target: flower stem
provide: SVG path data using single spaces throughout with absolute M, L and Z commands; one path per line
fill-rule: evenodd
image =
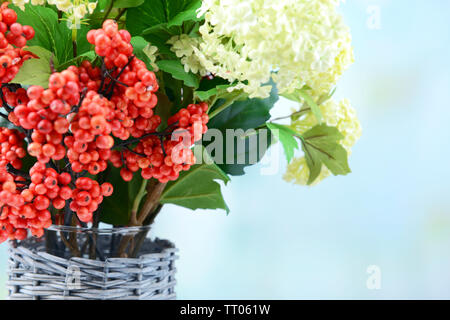
M 73 53 L 73 57 L 76 58 L 77 56 L 77 29 L 72 29 L 72 37 Z
M 127 10 L 127 8 L 122 8 L 119 12 L 115 19 L 117 21 L 121 20 L 120 19 Z
M 293 113 L 287 116 L 284 116 L 276 118 L 271 120 L 271 122 L 282 120 L 289 118 L 291 118 L 295 116 L 300 116 L 304 113 L 311 111 L 311 108 L 302 108 L 301 110 Z
M 141 202 L 146 193 L 147 193 L 146 188 L 148 181 L 147 179 L 143 179 L 140 189 L 134 200 L 131 212 L 130 222 L 130 226 L 134 226 L 138 225 L 137 216 L 138 209 Z
M 138 220 L 138 225 L 143 225 L 148 215 L 152 213 L 157 207 L 159 203 L 160 198 L 164 190 L 166 183 L 162 183 L 154 179 L 153 179 L 151 185 L 147 186 L 147 190 L 148 192 L 145 203 L 139 213 Z

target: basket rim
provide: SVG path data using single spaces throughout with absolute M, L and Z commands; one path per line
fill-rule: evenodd
M 93 228 L 73 226 L 57 225 L 53 224 L 45 230 L 52 231 L 58 231 L 69 232 L 84 233 L 107 234 L 115 233 L 132 232 L 138 232 L 147 231 L 151 229 L 150 225 L 139 226 L 123 227 L 101 228 Z

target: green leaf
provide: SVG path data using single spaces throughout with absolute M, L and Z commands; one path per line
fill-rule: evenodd
M 245 131 L 259 127 L 264 124 L 270 119 L 270 111 L 278 99 L 276 86 L 273 86 L 270 97 L 265 99 L 247 99 L 243 101 L 237 101 L 210 120 L 208 124 L 208 128 L 215 128 L 220 130 L 224 138 L 223 149 L 223 156 L 224 154 L 223 164 L 219 164 L 219 167 L 228 174 L 235 175 L 243 175 L 245 167 L 255 164 L 251 159 L 250 154 L 256 155 L 256 162 L 260 161 L 264 154 L 270 146 L 271 142 L 270 130 L 256 130 L 257 144 L 251 143 L 249 136 L 237 136 L 234 138 L 234 150 L 228 150 L 225 142 L 226 132 L 227 129 L 241 129 Z M 239 143 L 245 142 L 244 150 L 238 150 Z M 215 105 L 212 111 L 219 107 L 224 101 L 222 100 Z M 226 157 L 233 158 L 233 162 L 229 164 L 226 163 Z M 260 144 L 260 137 L 267 140 L 267 144 Z M 205 148 L 212 143 L 204 141 Z M 244 163 L 238 163 L 238 159 L 245 159 Z
M 244 168 L 251 166 L 259 162 L 263 157 L 272 144 L 273 140 L 270 130 L 264 129 L 254 130 L 248 131 L 241 135 L 237 135 L 234 139 L 234 149 L 227 148 L 226 144 L 223 145 L 224 151 L 224 162 L 220 164 L 217 164 L 223 171 L 232 176 L 240 176 L 245 174 Z M 227 157 L 232 159 L 231 163 L 227 162 Z M 209 150 L 213 145 L 208 145 Z M 216 151 L 212 152 L 214 156 Z
M 315 117 L 319 123 L 322 123 L 322 115 L 321 111 L 319 107 L 313 99 L 306 91 L 300 90 L 298 92 L 299 96 L 303 98 L 310 107 Z
M 18 7 L 10 6 L 16 10 L 18 17 L 18 22 L 24 25 L 31 25 L 35 31 L 35 37 L 27 43 L 30 46 L 39 46 L 44 48 L 53 53 L 59 62 L 63 63 L 73 58 L 71 35 L 71 30 L 69 30 L 65 22 L 59 23 L 57 14 L 53 9 L 42 6 L 35 6 L 27 4 L 24 11 L 20 10 Z
M 197 9 L 200 8 L 202 1 L 200 0 L 196 0 L 192 2 L 185 9 L 185 10 L 179 13 L 173 18 L 169 21 L 168 26 L 168 27 L 175 26 L 180 26 L 184 23 L 183 22 L 191 20 L 193 21 L 197 21 L 201 20 L 201 18 L 197 18 Z
M 271 131 L 274 137 L 275 137 L 282 143 L 288 163 L 292 160 L 295 150 L 298 149 L 298 143 L 296 139 L 297 133 L 287 126 L 273 123 L 267 123 L 267 126 Z
M 46 49 L 38 46 L 30 46 L 26 48 L 26 50 L 34 54 L 40 58 L 41 59 L 43 59 L 49 61 L 52 59 L 53 59 L 53 63 L 58 64 L 58 61 L 54 54 Z
M 204 158 L 202 163 L 192 166 L 190 170 L 181 172 L 179 178 L 175 181 L 168 183 L 161 197 L 160 202 L 164 204 L 170 203 L 188 208 L 193 210 L 200 209 L 224 209 L 228 213 L 229 209 L 224 200 L 221 191 L 220 184 L 214 180 L 221 180 L 226 183 L 231 179 L 216 165 L 208 157 L 206 152 L 203 152 L 203 148 L 199 148 L 203 153 Z
M 146 1 L 144 0 L 115 0 L 113 7 L 116 8 L 126 8 L 137 7 L 141 5 Z
M 144 2 L 141 6 L 133 8 L 128 9 L 127 13 L 126 28 L 131 34 L 135 36 L 142 35 L 144 30 L 154 26 L 168 22 L 165 15 L 165 12 L 162 1 L 158 0 L 159 1 L 148 1 Z
M 189 37 L 194 38 L 200 38 L 201 36 L 199 31 L 201 24 L 201 22 L 193 22 L 187 21 L 189 22 L 185 22 L 184 27 L 185 25 L 188 31 L 189 29 L 191 30 L 187 33 Z M 189 27 L 190 24 L 192 24 L 192 27 Z
M 161 123 L 157 130 L 164 129 L 167 125 L 167 121 L 168 119 L 171 115 L 171 110 L 173 106 L 173 103 L 169 100 L 168 96 L 160 92 L 157 92 L 158 101 L 157 105 L 154 110 L 155 114 L 161 117 Z
M 130 215 L 134 200 L 140 189 L 143 179 L 139 173 L 135 173 L 133 179 L 129 182 L 125 182 L 120 175 L 120 169 L 112 167 L 107 179 L 114 187 L 114 193 L 109 197 L 105 197 L 103 203 L 103 207 L 101 212 L 100 221 L 114 225 L 127 225 L 130 219 Z
M 77 30 L 77 56 L 82 55 L 94 50 L 94 46 L 87 41 L 87 33 L 92 29 L 91 25 L 80 24 L 80 29 Z M 73 47 L 71 51 L 73 52 Z
M 172 115 L 177 112 L 174 110 L 182 107 L 182 95 L 183 81 L 175 79 L 170 73 L 165 72 L 158 74 L 162 76 L 161 82 L 164 83 L 163 90 L 159 90 L 161 94 L 165 94 L 171 103 L 169 113 L 167 114 Z
M 187 86 L 195 88 L 199 87 L 199 77 L 191 72 L 186 72 L 183 66 L 179 60 L 161 60 L 157 62 L 158 67 L 163 71 L 171 74 L 175 79 L 182 80 L 185 84 Z
M 255 98 L 251 99 L 247 99 L 243 101 L 237 101 L 213 118 L 208 124 L 208 128 L 230 129 L 236 129 L 240 128 L 244 130 L 255 128 L 263 124 L 270 119 L 270 111 L 274 105 L 278 100 L 278 96 L 274 85 L 269 98 L 263 99 Z M 217 104 L 211 111 L 213 111 L 221 105 Z
M 142 35 L 156 34 L 165 33 L 163 32 L 170 34 L 170 31 L 167 23 L 160 23 L 162 24 L 155 25 L 146 29 L 142 32 Z
M 47 50 L 41 47 L 33 46 L 28 48 L 29 51 L 37 55 L 40 58 L 35 58 L 25 61 L 17 74 L 13 80 L 14 83 L 18 83 L 22 85 L 38 85 L 44 88 L 48 88 L 48 81 L 51 74 L 51 61 L 53 54 Z M 54 57 L 55 61 L 58 60 Z
M 317 104 L 311 96 L 307 93 L 306 88 L 301 88 L 303 89 L 298 89 L 294 91 L 291 93 L 282 94 L 280 95 L 290 100 L 301 103 L 306 102 L 306 103 L 311 109 L 311 110 L 319 123 L 322 123 L 322 114 L 318 104 Z
M 199 0 L 156 0 L 154 1 L 146 1 L 138 7 L 128 9 L 126 25 L 128 31 L 133 35 L 141 35 L 144 30 L 157 25 L 172 22 L 174 19 L 175 26 L 180 20 L 184 20 L 183 15 L 177 16 L 186 11 L 190 11 L 198 4 Z
M 322 124 L 314 127 L 302 135 L 302 146 L 310 173 L 308 184 L 312 184 L 320 174 L 322 168 L 322 164 L 326 166 L 334 175 L 345 175 L 351 172 L 348 163 L 348 156 L 346 150 L 338 142 L 344 138 L 337 128 Z

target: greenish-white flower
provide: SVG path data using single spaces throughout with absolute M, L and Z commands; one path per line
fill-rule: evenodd
M 238 84 L 232 89 L 242 89 L 252 97 L 267 97 L 271 89 L 267 84 L 272 77 L 277 84 L 278 89 L 282 94 L 307 85 L 318 95 L 328 92 L 335 84 L 341 74 L 353 61 L 350 32 L 337 10 L 340 0 L 203 0 L 202 5 L 198 12 L 199 16 L 204 15 L 206 21 L 199 29 L 202 38 L 189 39 L 184 36 L 172 42 L 172 48 L 182 60 L 186 70 L 211 73 Z

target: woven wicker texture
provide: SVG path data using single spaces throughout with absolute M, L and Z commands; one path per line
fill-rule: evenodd
M 174 287 L 176 282 L 174 278 L 175 271 L 174 262 L 177 258 L 176 249 L 168 241 L 158 240 L 154 242 L 147 239 L 143 247 L 153 247 L 150 251 L 154 251 L 155 243 L 162 247 L 159 253 L 146 253 L 137 258 L 108 258 L 104 261 L 73 257 L 69 259 L 59 257 L 46 253 L 44 244 L 30 240 L 22 241 L 18 247 L 9 247 L 9 263 L 8 278 L 9 299 L 14 300 L 109 300 L 121 299 L 138 300 L 169 299 L 175 299 Z

